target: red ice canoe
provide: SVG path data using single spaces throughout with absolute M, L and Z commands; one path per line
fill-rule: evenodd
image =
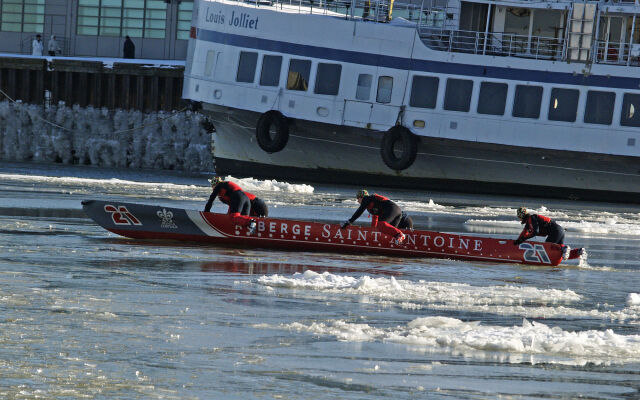
M 394 256 L 446 258 L 453 259 L 557 266 L 562 260 L 560 245 L 536 242 L 525 242 L 516 247 L 511 239 L 502 239 L 417 230 L 404 232 L 407 238 L 403 244 L 395 245 L 389 236 L 369 227 L 353 226 L 343 230 L 336 224 L 269 218 L 257 218 L 257 230 L 252 236 L 246 227 L 235 225 L 230 215 L 157 206 L 111 201 L 86 200 L 81 202 L 85 213 L 103 227 L 116 234 L 131 238 L 176 240 L 239 245 L 258 248 L 277 248 L 301 251 L 322 251 L 340 253 L 370 253 Z M 571 258 L 577 258 L 579 253 L 574 249 Z

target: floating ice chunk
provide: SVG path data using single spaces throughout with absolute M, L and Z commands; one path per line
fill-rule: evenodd
M 444 317 L 425 317 L 412 320 L 404 326 L 399 326 L 383 329 L 365 324 L 356 324 L 341 320 L 322 322 L 303 323 L 297 322 L 275 326 L 255 325 L 259 327 L 294 330 L 320 335 L 334 336 L 341 341 L 368 341 L 391 342 L 424 347 L 428 350 L 461 353 L 474 358 L 489 359 L 496 358 L 501 353 L 514 353 L 546 356 L 546 361 L 573 364 L 582 364 L 589 362 L 600 364 L 636 362 L 640 361 L 640 335 L 620 335 L 609 329 L 605 330 L 569 331 L 536 322 L 523 321 L 522 326 L 501 326 L 483 325 L 478 321 L 465 322 L 454 318 Z
M 263 191 L 284 192 L 293 193 L 312 194 L 314 191 L 314 187 L 306 184 L 293 184 L 285 182 L 280 182 L 276 180 L 260 180 L 252 178 L 236 178 L 232 176 L 227 176 L 226 180 L 236 183 L 249 192 L 254 191 Z
M 640 306 L 640 294 L 638 293 L 630 293 L 627 297 L 626 304 L 630 307 L 636 307 Z

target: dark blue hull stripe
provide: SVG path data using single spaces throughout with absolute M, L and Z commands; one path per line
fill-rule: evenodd
M 197 33 L 197 39 L 205 41 L 252 49 L 341 62 L 423 72 L 475 77 L 480 77 L 546 83 L 640 90 L 640 78 L 635 78 L 595 75 L 585 76 L 581 74 L 539 71 L 524 69 L 474 65 L 413 59 L 322 47 L 292 43 L 226 33 L 198 28 Z M 637 67 L 638 72 L 640 76 L 640 67 Z

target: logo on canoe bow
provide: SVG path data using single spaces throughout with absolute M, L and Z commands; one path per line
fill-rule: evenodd
M 112 220 L 115 225 L 133 225 L 140 226 L 143 224 L 124 206 L 116 206 L 108 204 L 104 206 L 104 211 L 110 214 Z
M 176 224 L 172 221 L 173 216 L 173 212 L 171 211 L 167 211 L 164 207 L 161 211 L 157 211 L 157 216 L 161 218 L 161 228 L 176 229 L 178 228 Z

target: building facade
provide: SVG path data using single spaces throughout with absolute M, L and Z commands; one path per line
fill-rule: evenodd
M 0 53 L 32 54 L 32 42 L 37 34 L 42 34 L 45 56 L 50 38 L 55 34 L 63 56 L 110 57 L 123 57 L 123 45 L 126 35 L 131 38 L 135 46 L 135 58 L 185 60 L 193 6 L 193 1 L 177 0 L 0 0 Z

